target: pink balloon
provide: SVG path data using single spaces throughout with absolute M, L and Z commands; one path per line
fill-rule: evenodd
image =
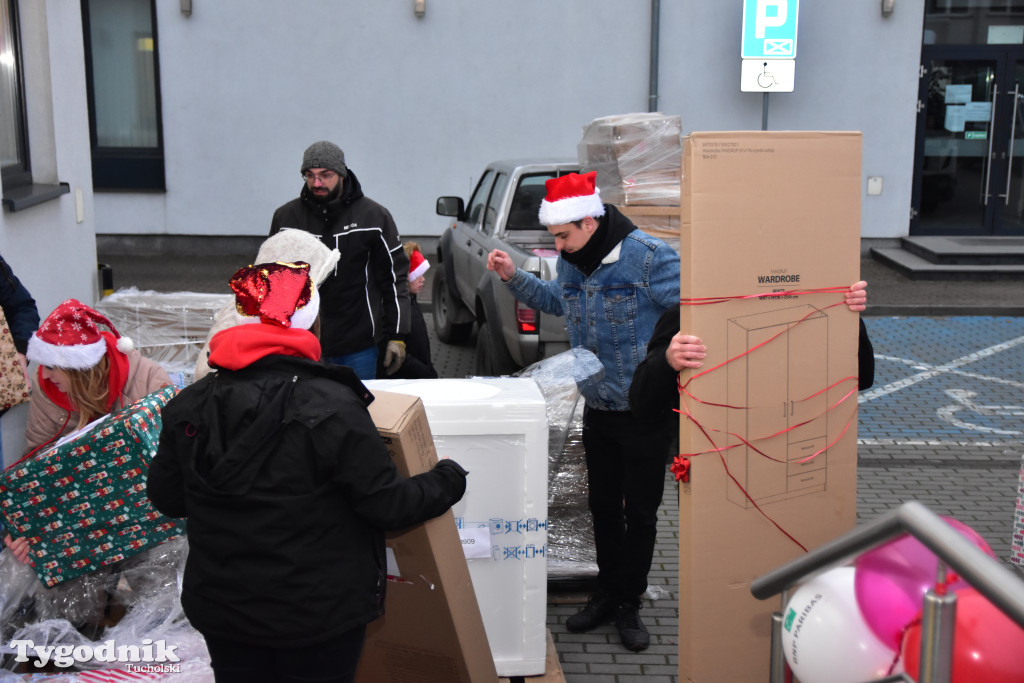
M 919 541 L 908 535 L 863 553 L 855 562 L 855 596 L 865 621 L 880 640 L 895 651 L 899 651 L 904 631 L 921 611 L 923 597 L 929 589 L 936 585 L 939 559 Z M 980 549 L 995 558 L 995 553 L 981 536 L 967 525 L 949 517 L 942 518 Z M 950 591 L 966 587 L 966 582 L 958 580 L 948 585 Z

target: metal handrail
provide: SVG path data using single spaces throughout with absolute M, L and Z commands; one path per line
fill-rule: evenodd
M 950 568 L 1019 626 L 1024 629 L 1024 581 L 1012 570 L 987 554 L 919 502 L 911 501 L 868 523 L 754 580 L 750 586 L 754 597 L 763 600 L 783 593 L 813 573 L 844 561 L 882 543 L 908 533 L 922 543 Z M 777 665 L 776 655 L 773 651 L 773 668 Z M 778 640 L 773 633 L 773 649 Z M 926 637 L 922 624 L 922 640 Z

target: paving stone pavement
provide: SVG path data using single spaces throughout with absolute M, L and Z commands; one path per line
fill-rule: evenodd
M 1002 561 L 1008 559 L 1024 440 L 1024 320 L 1020 312 L 1024 299 L 1024 282 L 914 282 L 869 260 L 862 261 L 862 276 L 869 281 L 869 300 L 884 317 L 865 315 L 876 354 L 876 385 L 859 396 L 858 524 L 869 521 L 908 500 L 919 500 L 935 513 L 956 517 L 982 535 Z M 586 595 L 549 593 L 547 620 L 567 683 L 678 683 L 678 496 L 673 478 L 666 472 L 664 502 L 660 511 L 656 555 L 649 579 L 651 587 L 641 613 L 652 633 L 652 647 L 640 654 L 622 649 L 612 625 L 585 634 L 569 634 L 563 625 Z M 225 292 L 226 278 L 247 259 L 206 256 L 169 257 L 110 253 L 99 256 L 114 267 L 115 286 L 166 291 Z M 443 377 L 463 377 L 473 374 L 474 337 L 464 346 L 445 345 L 432 337 L 434 364 Z
M 859 395 L 857 523 L 865 523 L 912 499 L 920 502 L 937 514 L 952 516 L 979 532 L 1003 562 L 1009 559 L 1019 476 L 1024 448 L 1024 317 L 969 316 L 947 317 L 891 316 L 865 318 L 876 356 L 875 386 Z M 658 545 L 641 614 L 652 635 L 652 646 L 642 654 L 625 651 L 612 624 L 582 635 L 567 632 L 564 620 L 580 608 L 587 595 L 549 593 L 548 624 L 567 683 L 678 683 L 678 492 L 672 476 L 666 472 L 664 502 L 659 514 Z M 460 347 L 443 344 L 432 338 L 434 362 L 442 376 L 461 377 L 472 375 L 474 337 Z

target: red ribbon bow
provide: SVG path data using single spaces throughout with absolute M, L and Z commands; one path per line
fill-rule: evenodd
M 690 462 L 689 458 L 676 455 L 673 462 L 669 470 L 675 475 L 675 479 L 677 482 L 681 481 L 685 483 L 689 483 L 689 478 Z

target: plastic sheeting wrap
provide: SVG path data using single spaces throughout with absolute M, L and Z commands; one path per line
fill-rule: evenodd
M 54 589 L 44 589 L 29 567 L 16 561 L 8 551 L 0 554 L 0 683 L 24 679 L 12 672 L 18 651 L 11 641 L 31 640 L 35 648 L 58 645 L 89 648 L 92 652 L 112 640 L 115 648 L 134 646 L 141 649 L 159 641 L 174 648 L 172 654 L 181 661 L 152 662 L 102 661 L 77 661 L 61 675 L 53 675 L 54 681 L 75 681 L 74 672 L 107 669 L 125 670 L 127 664 L 168 669 L 165 678 L 183 683 L 212 683 L 213 676 L 204 639 L 189 623 L 182 612 L 179 596 L 188 542 L 182 537 L 110 567 L 110 571 L 100 571 L 74 579 Z M 31 681 L 50 680 L 48 675 L 33 673 Z M 30 674 L 34 665 L 28 664 Z
M 667 116 L 658 112 L 625 114 L 598 118 L 583 128 L 582 137 L 577 150 L 582 172 L 596 171 L 602 199 L 605 203 L 629 206 L 636 205 L 678 206 L 680 201 L 682 141 L 681 120 L 679 116 Z
M 534 364 L 522 370 L 518 376 L 535 379 L 545 399 L 549 426 L 547 568 L 549 578 L 554 580 L 596 576 L 597 570 L 592 521 L 587 503 L 587 483 L 585 457 L 582 441 L 582 420 L 583 402 L 578 399 L 603 378 L 604 371 L 601 362 L 593 353 L 584 349 L 574 348 Z
M 159 363 L 180 388 L 192 382 L 197 358 L 218 311 L 233 301 L 232 294 L 215 294 L 188 292 L 165 293 L 126 287 L 99 301 L 95 308 L 109 318 L 121 335 L 130 337 L 139 351 L 146 357 Z
M 1019 567 L 1024 569 L 1024 457 L 1022 457 L 1022 462 L 1019 475 L 1019 484 L 1013 531 L 1011 542 L 1011 550 L 1010 561 Z

